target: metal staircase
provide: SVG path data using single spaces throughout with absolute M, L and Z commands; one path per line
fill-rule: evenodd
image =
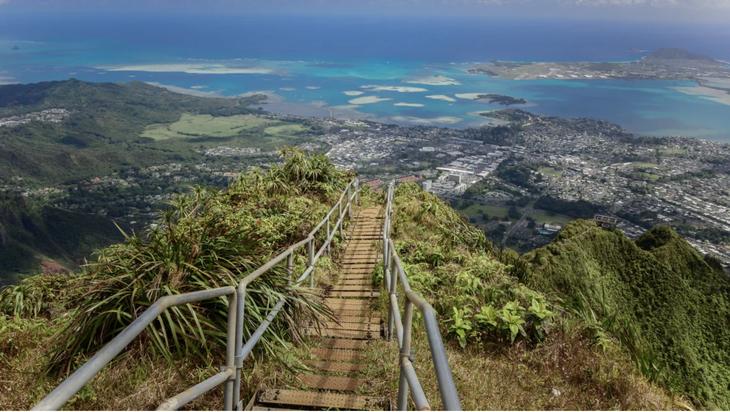
M 229 304 L 226 365 L 221 367 L 221 372 L 164 402 L 157 410 L 176 410 L 221 384 L 225 386 L 224 410 L 244 410 L 240 396 L 240 379 L 243 362 L 285 304 L 284 300 L 278 302 L 247 342 L 243 343 L 243 322 L 246 287 L 276 265 L 285 265 L 293 275 L 293 255 L 306 246 L 307 267 L 299 277 L 290 281 L 298 285 L 309 283 L 310 288 L 314 287 L 314 266 L 318 259 L 329 252 L 331 243 L 336 235 L 348 243 L 340 263 L 343 269 L 336 284 L 323 291 L 326 301 L 337 317 L 337 321 L 328 323 L 319 331 L 311 325 L 302 325 L 303 332 L 319 345 L 312 352 L 318 359 L 307 362 L 316 372 L 296 376 L 306 390 L 277 388 L 261 390 L 245 409 L 257 410 L 310 409 L 352 409 L 367 410 L 389 408 L 388 400 L 382 397 L 356 395 L 357 391 L 369 384 L 360 376 L 362 353 L 373 339 L 392 339 L 394 327 L 399 354 L 400 380 L 397 405 L 399 410 L 407 410 L 409 393 L 418 410 L 431 410 L 414 369 L 410 343 L 414 307 L 422 312 L 444 410 L 462 410 L 433 310 L 430 305 L 411 290 L 390 235 L 393 204 L 394 183 L 389 184 L 385 206 L 361 210 L 354 219 L 351 210 L 357 202 L 359 187 L 356 179 L 350 183 L 327 215 L 308 236 L 241 280 L 237 288 L 230 286 L 161 298 L 33 408 L 33 410 L 58 410 L 168 308 L 208 299 L 227 297 Z M 372 309 L 381 292 L 373 287 L 371 277 L 381 257 L 383 262 L 385 293 L 389 294 L 388 323 L 381 328 L 381 313 Z M 346 239 L 342 229 L 345 217 L 352 221 Z M 315 238 L 318 234 L 325 239 L 315 254 Z M 403 315 L 398 305 L 399 292 L 403 294 L 405 303 Z

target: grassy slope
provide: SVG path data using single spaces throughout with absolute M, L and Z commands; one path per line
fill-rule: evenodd
M 0 86 L 0 117 L 22 114 L 53 108 L 63 108 L 77 112 L 57 124 L 32 123 L 15 127 L 0 128 L 0 181 L 16 176 L 41 184 L 52 184 L 104 175 L 123 166 L 142 166 L 203 158 L 192 151 L 192 144 L 183 146 L 164 142 L 158 142 L 139 136 L 147 125 L 176 122 L 185 113 L 227 116 L 255 112 L 247 105 L 258 103 L 259 97 L 240 99 L 204 98 L 179 94 L 140 82 L 126 83 L 87 83 L 73 80 L 22 85 Z
M 258 170 L 247 174 L 226 191 L 199 190 L 178 200 L 158 229 L 104 249 L 87 273 L 76 276 L 36 276 L 0 293 L 0 402 L 1 409 L 27 410 L 57 385 L 57 374 L 46 372 L 52 359 L 72 371 L 160 296 L 235 284 L 241 278 L 288 246 L 299 241 L 322 219 L 353 175 L 335 170 L 334 165 L 323 157 L 308 158 L 299 152 L 290 152 L 283 167 L 273 167 L 267 175 Z M 71 401 L 68 408 L 81 410 L 116 409 L 150 410 L 167 398 L 217 373 L 224 358 L 223 341 L 228 301 L 221 297 L 169 311 L 132 344 L 118 362 L 106 368 Z M 290 303 L 272 324 L 252 356 L 246 359 L 242 398 L 248 399 L 263 381 L 273 381 L 292 374 L 285 367 L 303 367 L 292 360 L 289 342 L 296 339 L 294 324 L 307 321 L 322 307 L 311 301 L 311 293 L 287 285 L 288 272 L 277 266 L 249 287 L 246 299 L 245 340 L 279 299 L 284 298 Z M 195 409 L 221 409 L 222 391 L 219 387 L 214 393 L 191 405 Z M 306 264 L 305 250 L 300 250 L 293 259 L 297 273 L 302 273 Z M 321 245 L 323 235 L 320 231 L 316 242 Z M 165 353 L 175 365 L 165 361 Z
M 393 235 L 412 288 L 429 300 L 437 311 L 457 387 L 465 410 L 528 409 L 662 409 L 671 407 L 672 400 L 638 374 L 628 355 L 619 345 L 609 342 L 604 349 L 597 347 L 586 325 L 579 319 L 561 310 L 542 294 L 520 282 L 511 275 L 512 267 L 502 262 L 514 262 L 515 255 L 505 254 L 500 257 L 485 240 L 483 233 L 472 227 L 455 211 L 436 197 L 423 191 L 415 185 L 400 185 L 395 194 Z M 526 336 L 520 333 L 512 344 L 502 321 L 498 319 L 496 328 L 481 322 L 477 315 L 485 313 L 484 306 L 491 306 L 500 309 L 516 299 L 523 308 L 529 308 L 534 300 L 545 303 L 557 315 L 542 322 L 542 340 L 536 332 L 537 320 L 532 309 L 519 310 Z M 433 409 L 441 407 L 427 340 L 420 320 L 415 323 L 416 368 Z M 373 363 L 368 377 L 376 381 L 396 375 L 390 362 Z M 395 359 L 393 346 L 378 342 L 369 349 L 371 359 Z M 464 350 L 459 343 L 458 326 L 454 309 L 458 310 L 462 325 L 468 322 L 470 329 L 462 328 L 465 332 Z M 385 393 L 396 393 L 398 383 L 394 378 L 381 382 Z M 381 313 L 387 314 L 384 293 L 381 297 Z
M 670 228 L 663 227 L 652 229 L 634 243 L 618 231 L 614 232 L 603 231 L 592 222 L 579 220 L 567 226 L 550 245 L 527 254 L 523 258 L 532 274 L 532 282 L 534 286 L 566 301 L 577 301 L 582 294 L 594 309 L 616 315 L 638 326 L 644 340 L 652 346 L 660 361 L 669 367 L 668 379 L 670 386 L 699 400 L 707 407 L 730 408 L 730 330 L 726 327 L 730 322 L 730 284 L 721 269 L 714 269 L 688 244 Z

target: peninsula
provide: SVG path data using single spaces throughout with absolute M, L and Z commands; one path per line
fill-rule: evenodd
M 474 74 L 487 74 L 491 77 L 518 80 L 551 79 L 573 79 L 658 80 L 699 81 L 701 77 L 726 79 L 730 77 L 730 68 L 726 67 L 726 63 L 714 59 L 710 57 L 675 48 L 662 48 L 637 61 L 614 63 L 606 62 L 602 63 L 590 62 L 537 62 L 529 63 L 517 62 L 491 61 L 489 65 L 472 66 L 467 72 Z

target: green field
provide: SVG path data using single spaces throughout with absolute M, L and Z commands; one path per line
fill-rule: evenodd
M 549 167 L 542 167 L 538 169 L 538 173 L 545 174 L 555 176 L 559 176 L 563 173 L 562 172 Z
M 487 213 L 489 217 L 498 216 L 496 217 L 502 218 L 507 216 L 507 207 L 492 206 L 488 206 L 476 204 L 463 209 L 459 210 L 460 213 L 466 217 L 469 218 L 477 216 L 481 216 L 481 212 L 483 211 Z
M 203 136 L 216 137 L 231 137 L 237 135 L 243 131 L 249 131 L 264 126 L 273 126 L 265 128 L 267 130 L 285 127 L 298 126 L 301 131 L 301 125 L 291 125 L 276 121 L 261 118 L 251 115 L 242 115 L 219 117 L 214 117 L 210 115 L 193 115 L 184 113 L 178 121 L 171 124 L 154 124 L 146 127 L 141 136 L 157 140 L 178 139 L 187 139 L 193 137 Z M 275 130 L 269 134 L 279 134 L 278 130 Z M 292 134 L 287 131 L 286 134 Z M 277 126 L 281 124 L 285 126 Z
M 662 149 L 661 148 L 660 153 L 664 154 L 673 155 L 686 154 L 686 149 L 676 148 L 665 148 L 667 149 Z
M 296 145 L 303 140 L 300 136 L 302 132 L 309 131 L 309 127 L 301 124 L 267 119 L 251 115 L 218 116 L 204 115 L 195 115 L 184 113 L 177 122 L 166 124 L 154 124 L 146 127 L 141 136 L 151 138 L 164 147 L 174 149 L 178 149 L 192 145 L 201 145 L 208 146 L 224 144 L 230 147 L 256 147 L 264 151 L 271 151 L 283 146 Z
M 536 223 L 540 224 L 549 223 L 555 222 L 564 224 L 564 225 L 573 220 L 573 219 L 566 218 L 558 216 L 550 216 L 545 214 L 539 213 L 532 213 L 528 216 L 535 219 Z

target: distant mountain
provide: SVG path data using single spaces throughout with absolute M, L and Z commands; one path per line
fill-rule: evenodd
M 688 60 L 705 62 L 713 64 L 723 64 L 715 60 L 708 56 L 692 53 L 682 49 L 676 48 L 660 48 L 660 49 L 644 57 L 644 60 L 652 61 L 673 60 Z
M 604 231 L 592 221 L 577 220 L 566 226 L 551 244 L 526 254 L 522 258 L 531 274 L 533 287 L 570 302 L 585 301 L 604 318 L 613 315 L 633 325 L 669 372 L 668 381 L 673 388 L 690 395 L 700 402 L 704 407 L 726 409 L 730 407 L 730 287 L 730 281 L 721 264 L 712 258 L 702 256 L 669 226 L 653 228 L 634 242 L 627 238 L 619 231 Z

